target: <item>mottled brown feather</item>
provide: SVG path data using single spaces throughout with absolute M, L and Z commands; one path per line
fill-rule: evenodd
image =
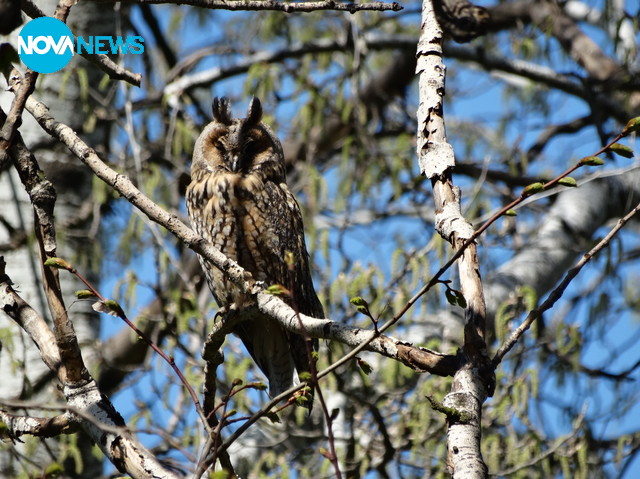
M 299 309 L 301 313 L 315 317 L 325 317 L 313 286 L 305 242 L 302 218 L 299 206 L 286 184 L 283 153 L 280 142 L 267 125 L 261 122 L 262 110 L 259 100 L 253 98 L 246 119 L 231 118 L 228 99 L 214 99 L 213 108 L 214 121 L 207 125 L 195 143 L 191 175 L 192 179 L 186 194 L 187 211 L 194 229 L 208 241 L 252 274 L 253 278 L 268 285 L 279 284 L 292 289 L 293 298 L 282 298 Z M 309 357 L 303 336 L 285 331 L 277 322 L 263 315 L 247 313 L 234 329 L 259 367 L 268 378 L 270 395 L 275 396 L 293 385 L 295 372 L 309 371 Z M 210 288 L 219 306 L 236 309 L 241 315 L 252 302 L 217 267 L 200 257 Z M 289 271 L 284 258 L 287 251 L 294 254 L 293 271 Z M 318 344 L 316 340 L 309 342 L 316 351 Z

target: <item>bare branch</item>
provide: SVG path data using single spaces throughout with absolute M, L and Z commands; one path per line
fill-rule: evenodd
M 297 3 L 281 2 L 269 0 L 236 0 L 232 1 L 218 0 L 180 0 L 181 4 L 210 9 L 220 9 L 234 11 L 264 11 L 268 10 L 277 11 L 281 11 L 286 13 L 303 12 L 303 13 L 325 10 L 346 11 L 350 13 L 355 13 L 361 11 L 399 11 L 404 8 L 397 2 L 388 3 L 378 2 L 371 2 L 359 4 L 353 3 L 342 3 L 334 0 L 314 1 L 308 1 Z M 150 4 L 155 4 L 176 3 L 171 0 L 125 0 L 125 3 Z M 116 0 L 98 0 L 101 2 L 108 3 L 112 3 Z
M 443 62 L 442 33 L 431 0 L 422 0 L 422 12 L 421 33 L 417 49 L 417 64 L 416 71 L 419 76 L 419 94 L 420 100 L 418 112 L 417 155 L 421 170 L 431 181 L 436 209 L 435 227 L 439 234 L 454 247 L 459 258 L 458 267 L 462 292 L 465 302 L 464 353 L 468 362 L 456 372 L 452 388 L 442 402 L 447 409 L 457 411 L 464 421 L 454 421 L 449 417 L 447 442 L 448 460 L 453 478 L 466 478 L 485 479 L 487 474 L 487 467 L 483 460 L 480 446 L 482 407 L 487 395 L 492 395 L 495 385 L 495 376 L 488 366 L 489 360 L 485 338 L 485 324 L 486 308 L 474 235 L 473 227 L 461 214 L 459 187 L 454 187 L 451 172 L 455 164 L 453 147 L 447 141 L 443 112 L 446 67 Z M 427 287 L 434 283 L 435 277 L 428 282 Z
M 54 437 L 63 434 L 71 434 L 79 431 L 79 425 L 72 415 L 67 413 L 52 417 L 35 417 L 31 415 L 16 415 L 0 410 L 0 419 L 7 427 L 6 435 L 11 439 L 16 439 L 25 434 L 38 437 Z M 3 402 L 0 406 L 6 406 Z M 2 431 L 3 436 L 6 433 Z
M 11 85 L 15 94 L 9 111 L 0 131 L 0 169 L 3 169 L 8 159 L 8 151 L 13 139 L 15 133 L 21 122 L 21 116 L 27 99 L 34 89 L 38 74 L 39 73 L 28 70 L 23 79 L 17 70 L 13 69 L 7 79 L 7 83 Z
M 64 367 L 59 372 L 61 382 L 65 383 L 69 382 L 76 383 L 87 381 L 89 376 L 83 361 L 74 328 L 68 316 L 59 282 L 58 271 L 42 265 L 47 259 L 56 256 L 56 242 L 54 218 L 54 210 L 56 195 L 53 186 L 46 178 L 35 158 L 25 146 L 19 133 L 16 132 L 13 139 L 14 146 L 11 151 L 16 169 L 29 195 L 35 211 L 34 226 L 39 249 L 44 287 L 49 307 L 54 323 L 54 331 Z M 8 82 L 11 90 L 16 92 L 33 91 L 29 83 L 33 80 L 31 76 L 26 74 L 24 78 L 14 72 Z
M 492 361 L 494 368 L 498 366 L 505 356 L 515 345 L 525 332 L 529 329 L 533 322 L 541 316 L 541 314 L 550 309 L 562 296 L 564 292 L 573 279 L 577 276 L 585 265 L 608 244 L 630 219 L 637 214 L 640 209 L 640 202 L 632 210 L 619 220 L 616 224 L 604 238 L 578 261 L 578 263 L 566 273 L 563 279 L 557 287 L 552 291 L 544 302 L 537 308 L 531 311 L 521 325 L 516 328 L 505 342 L 496 353 Z

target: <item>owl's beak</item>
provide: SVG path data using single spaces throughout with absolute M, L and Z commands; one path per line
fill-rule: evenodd
M 231 170 L 234 172 L 238 172 L 240 169 L 240 158 L 238 154 L 234 154 L 231 158 Z

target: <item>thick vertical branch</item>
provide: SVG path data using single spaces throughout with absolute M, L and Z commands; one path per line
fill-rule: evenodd
M 417 67 L 420 100 L 418 117 L 417 152 L 422 172 L 431 180 L 436 210 L 436 230 L 458 251 L 474 233 L 472 226 L 462 216 L 460 208 L 460 190 L 453 185 L 451 173 L 455 160 L 452 146 L 447 142 L 443 114 L 443 98 L 445 90 L 445 66 L 442 60 L 442 30 L 437 22 L 431 0 L 424 0 L 422 8 L 422 22 L 417 54 Z M 449 462 L 454 478 L 484 478 L 488 474 L 480 450 L 481 429 L 480 431 L 481 407 L 493 385 L 484 338 L 485 326 L 485 303 L 478 263 L 476 244 L 472 241 L 464 250 L 458 264 L 462 292 L 466 300 L 464 341 L 465 365 L 455 374 L 452 391 L 445 397 L 443 405 L 460 413 L 448 415 L 448 448 Z
M 83 361 L 74 328 L 68 316 L 64 301 L 57 270 L 43 265 L 46 260 L 56 256 L 56 239 L 54 217 L 54 209 L 56 198 L 56 192 L 51 182 L 47 179 L 37 163 L 36 159 L 26 147 L 19 132 L 15 131 L 12 137 L 13 144 L 9 149 L 14 165 L 34 207 L 34 227 L 40 255 L 44 287 L 54 325 L 55 336 L 62 357 L 61 382 L 85 383 L 89 377 Z M 9 81 L 10 88 L 16 93 L 16 98 L 21 98 L 22 93 L 33 91 L 32 80 L 26 74 L 24 79 L 15 72 Z

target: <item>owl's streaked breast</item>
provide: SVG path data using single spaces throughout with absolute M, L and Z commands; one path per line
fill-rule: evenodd
M 195 230 L 228 257 L 241 265 L 258 281 L 266 281 L 268 277 L 268 259 L 261 256 L 260 251 L 279 250 L 278 239 L 273 231 L 273 227 L 264 219 L 269 207 L 269 201 L 264 192 L 262 180 L 255 175 L 243 175 L 238 173 L 224 172 L 213 173 L 206 170 L 200 170 L 187 190 L 188 213 Z M 225 278 L 217 268 L 212 266 L 205 269 L 209 282 L 215 290 L 215 298 L 221 306 L 227 306 L 233 302 L 245 303 L 245 299 L 236 286 Z

